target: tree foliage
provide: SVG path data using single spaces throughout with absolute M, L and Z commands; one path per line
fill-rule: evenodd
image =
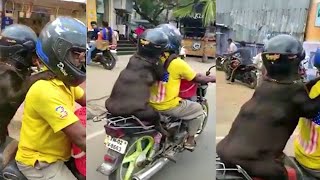
M 166 18 L 160 15 L 166 10 L 170 10 L 174 8 L 177 4 L 177 0 L 133 0 L 133 8 L 143 19 L 147 20 L 151 23 L 155 25 L 157 25 L 162 22 L 167 20 L 166 19 Z
M 195 8 L 199 3 L 203 3 L 204 5 L 202 13 L 203 17 L 203 22 L 204 26 L 207 26 L 213 23 L 215 19 L 216 9 L 216 0 L 178 0 L 177 5 L 174 9 L 174 16 L 180 18 L 191 16 L 193 16 L 195 11 Z

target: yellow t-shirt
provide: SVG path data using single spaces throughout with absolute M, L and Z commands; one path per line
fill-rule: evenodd
M 65 86 L 63 82 L 57 79 L 47 81 L 45 80 L 40 80 L 33 84 L 26 95 L 22 123 L 22 127 L 20 133 L 20 140 L 15 160 L 26 165 L 34 166 L 36 161 L 40 161 L 50 163 L 55 162 L 58 160 L 67 161 L 71 155 L 71 142 L 67 136 L 61 130 L 79 120 L 77 116 L 74 114 L 75 108 L 75 100 L 80 99 L 84 93 L 83 89 L 79 87 L 70 87 L 70 89 Z
M 168 76 L 166 76 L 160 81 L 156 83 L 151 88 L 151 93 L 150 104 L 156 109 L 160 111 L 163 110 L 167 110 L 175 107 L 178 106 L 179 102 L 181 99 L 179 96 L 180 87 L 181 79 L 184 79 L 190 81 L 194 79 L 196 75 L 196 73 L 185 61 L 180 58 L 175 58 L 177 59 L 172 60 L 169 66 L 168 67 Z M 164 63 L 166 59 L 164 57 L 160 59 Z
M 299 129 L 299 134 L 297 138 L 295 139 L 294 146 L 295 156 L 298 162 L 304 166 L 308 168 L 313 169 L 320 170 L 320 126 L 316 124 L 311 121 L 301 117 L 298 125 Z M 311 89 L 309 96 L 312 99 L 320 95 L 320 82 L 317 82 Z

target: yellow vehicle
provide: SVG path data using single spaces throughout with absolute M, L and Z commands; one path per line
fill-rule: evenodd
M 214 58 L 216 51 L 215 29 L 216 28 L 214 26 L 204 27 L 201 26 L 203 25 L 197 24 L 191 21 L 189 25 L 188 21 L 183 23 L 184 26 L 180 26 L 180 30 L 183 35 L 183 39 L 182 44 L 185 49 L 186 53 L 186 55 L 193 56 L 202 57 L 204 63 L 209 58 Z

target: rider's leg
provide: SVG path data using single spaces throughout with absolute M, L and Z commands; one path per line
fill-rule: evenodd
M 229 83 L 233 83 L 235 80 L 235 75 L 237 71 L 241 65 L 239 65 L 233 69 L 230 76 L 230 80 Z
M 161 111 L 162 114 L 175 117 L 187 121 L 188 129 L 188 133 L 189 135 L 186 144 L 186 148 L 191 149 L 195 148 L 195 141 L 194 139 L 204 117 L 204 112 L 202 107 L 199 103 L 187 100 L 181 100 L 178 106 L 174 108 L 165 111 Z
M 58 161 L 53 163 L 37 162 L 36 163 L 34 167 L 22 164 L 22 163 L 17 162 L 17 165 L 19 169 L 24 175 L 28 180 L 45 180 L 49 179 L 56 180 L 77 180 L 76 178 L 64 163 L 63 161 Z
M 95 43 L 91 43 L 91 47 L 88 51 L 87 55 L 86 60 L 87 65 L 91 63 L 91 55 L 93 50 L 95 50 L 96 46 L 96 44 Z

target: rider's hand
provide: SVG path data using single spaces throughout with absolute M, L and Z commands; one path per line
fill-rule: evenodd
M 213 83 L 217 82 L 216 81 L 216 77 L 212 75 L 209 75 L 208 78 L 210 78 L 210 82 Z

